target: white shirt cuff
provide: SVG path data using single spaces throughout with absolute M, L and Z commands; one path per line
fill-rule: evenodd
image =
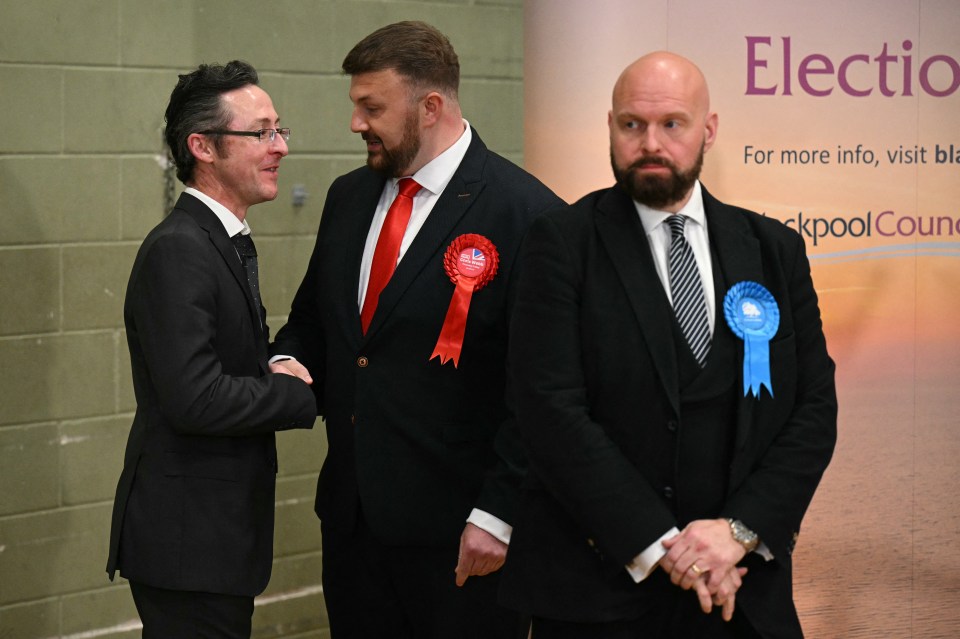
M 774 556 L 770 550 L 765 543 L 761 542 L 758 546 L 753 552 L 757 553 L 767 561 L 770 561 L 774 559 Z
M 648 577 L 657 566 L 662 558 L 667 552 L 661 542 L 676 535 L 680 532 L 676 527 L 673 527 L 633 559 L 626 567 L 627 571 L 633 579 L 635 583 L 639 583 Z
M 509 544 L 512 533 L 512 526 L 498 518 L 480 509 L 474 508 L 470 514 L 466 521 L 475 525 L 504 543 Z

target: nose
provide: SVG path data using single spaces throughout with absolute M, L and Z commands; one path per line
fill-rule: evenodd
M 353 133 L 361 133 L 369 128 L 365 119 L 361 115 L 359 109 L 355 108 L 351 114 L 350 128 Z
M 660 144 L 657 126 L 647 126 L 641 137 L 641 146 L 643 150 L 649 153 L 653 153 L 660 150 Z
M 270 143 L 275 151 L 282 157 L 288 155 L 289 151 L 289 147 L 287 142 L 279 133 L 275 135 L 274 140 Z

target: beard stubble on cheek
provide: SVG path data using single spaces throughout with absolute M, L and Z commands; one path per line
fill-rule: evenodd
M 369 167 L 390 177 L 404 177 L 420 151 L 422 143 L 419 127 L 419 121 L 415 112 L 410 112 L 405 120 L 402 138 L 393 149 L 388 149 L 382 138 L 372 134 L 364 134 L 363 140 L 376 139 L 380 142 L 380 152 L 368 152 L 367 162 Z

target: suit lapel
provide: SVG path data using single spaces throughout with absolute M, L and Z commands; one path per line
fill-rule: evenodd
M 765 286 L 759 242 L 742 216 L 734 209 L 718 201 L 703 188 L 704 207 L 707 218 L 711 249 L 717 256 L 725 286 L 724 293 L 740 281 L 755 281 Z M 744 347 L 741 339 L 734 337 L 737 350 L 736 390 L 738 398 L 737 427 L 734 451 L 740 451 L 746 441 L 753 419 L 754 398 L 744 396 L 742 374 Z M 716 300 L 718 311 L 718 324 L 714 330 L 728 330 L 722 309 L 724 301 L 722 297 Z
M 598 205 L 599 213 L 596 220 L 598 234 L 609 255 L 620 278 L 650 352 L 654 365 L 671 404 L 679 414 L 679 376 L 675 350 L 671 340 L 663 338 L 672 334 L 672 314 L 663 312 L 656 312 L 658 308 L 669 308 L 666 295 L 660 282 L 649 246 L 638 215 L 628 195 L 618 187 L 614 187 L 603 196 Z M 652 299 L 663 302 L 651 304 Z
M 708 194 L 704 189 L 704 204 L 712 250 L 716 251 L 723 275 L 728 287 L 745 280 L 753 280 L 762 284 L 763 273 L 758 241 L 743 218 L 730 207 L 721 203 Z M 723 299 L 718 299 L 717 304 L 722 307 Z
M 220 220 L 205 204 L 185 192 L 180 197 L 176 206 L 189 214 L 194 220 L 208 235 L 213 246 L 220 255 L 244 296 L 256 337 L 256 345 L 259 365 L 262 373 L 268 372 L 263 365 L 268 360 L 267 341 L 262 318 L 251 293 L 246 274 L 236 250 Z
M 472 131 L 472 141 L 461 163 L 405 254 L 387 285 L 381 293 L 376 310 L 366 335 L 367 339 L 373 336 L 389 316 L 409 287 L 437 253 L 445 250 L 450 235 L 486 186 L 482 178 L 482 169 L 487 150 L 476 131 Z
M 341 300 L 334 310 L 338 319 L 338 323 L 349 343 L 358 346 L 364 338 L 362 331 L 358 301 L 361 266 L 367 236 L 386 182 L 386 176 L 365 168 L 365 173 L 352 189 L 348 197 L 335 205 L 343 211 L 335 217 L 341 225 L 324 231 L 328 236 L 343 238 L 330 248 L 341 252 L 332 260 L 333 264 L 342 265 L 342 272 L 345 276 L 339 278 L 336 298 Z

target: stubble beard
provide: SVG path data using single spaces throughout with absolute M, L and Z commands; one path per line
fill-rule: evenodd
M 400 142 L 392 149 L 387 149 L 381 138 L 381 150 L 377 153 L 368 153 L 367 163 L 370 168 L 391 177 L 406 177 L 405 172 L 412 164 L 421 149 L 422 141 L 419 130 L 419 122 L 416 112 L 410 111 L 404 123 L 404 130 Z M 369 136 L 365 135 L 362 137 L 366 140 Z

